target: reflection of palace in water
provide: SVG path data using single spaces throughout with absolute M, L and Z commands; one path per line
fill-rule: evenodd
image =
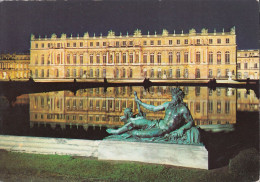
M 58 123 L 63 129 L 67 125 L 81 125 L 85 128 L 92 126 L 116 127 L 125 124 L 119 119 L 123 114 L 124 109 L 128 107 L 132 108 L 134 113 L 138 113 L 138 109 L 134 99 L 134 91 L 136 91 L 139 97 L 143 102 L 154 105 L 158 105 L 171 100 L 171 87 L 167 86 L 157 86 L 149 88 L 149 92 L 141 87 L 120 87 L 108 88 L 106 93 L 103 88 L 95 88 L 78 90 L 75 96 L 71 91 L 65 91 L 30 94 L 30 117 L 31 125 L 38 124 L 51 124 L 54 128 Z M 200 125 L 204 128 L 211 125 L 221 125 L 236 124 L 236 110 L 246 111 L 245 110 L 243 105 L 250 101 L 254 100 L 254 110 L 246 110 L 249 111 L 258 111 L 258 100 L 255 96 L 253 90 L 247 97 L 253 99 L 244 100 L 239 98 L 243 92 L 243 89 L 224 88 L 218 88 L 215 90 L 211 90 L 206 87 L 185 87 L 181 87 L 185 93 L 184 101 L 189 108 L 194 119 L 196 125 Z M 146 110 L 141 107 L 141 108 L 147 115 L 147 119 L 159 119 L 164 117 L 164 112 L 153 112 Z

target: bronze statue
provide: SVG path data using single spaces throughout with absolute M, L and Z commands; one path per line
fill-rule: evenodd
M 112 138 L 117 139 L 126 139 L 131 138 L 135 140 L 146 141 L 161 141 L 159 142 L 167 141 L 171 143 L 180 143 L 199 144 L 199 133 L 198 129 L 194 126 L 194 122 L 189 110 L 185 103 L 183 101 L 184 93 L 180 88 L 176 88 L 172 90 L 172 101 L 163 103 L 162 105 L 156 106 L 151 105 L 144 103 L 139 100 L 135 92 L 135 100 L 137 103 L 139 113 L 141 113 L 140 106 L 141 106 L 153 112 L 165 110 L 165 115 L 164 119 L 156 120 L 149 120 L 145 118 L 142 114 L 135 117 L 133 115 L 131 109 L 127 108 L 124 113 L 124 117 L 120 118 L 125 120 L 126 124 L 122 127 L 118 129 L 107 129 L 108 133 L 115 135 L 107 138 L 110 139 Z

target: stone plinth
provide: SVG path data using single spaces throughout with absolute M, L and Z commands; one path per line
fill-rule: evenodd
M 150 163 L 165 164 L 170 165 L 187 167 L 204 169 L 208 169 L 208 152 L 204 146 L 188 145 L 171 144 L 149 143 L 132 142 L 112 141 L 102 141 L 99 146 L 98 151 L 98 159 L 107 160 L 113 160 L 134 161 Z

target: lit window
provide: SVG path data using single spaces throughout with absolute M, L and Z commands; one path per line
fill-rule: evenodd
M 226 64 L 230 64 L 230 55 L 229 51 L 226 51 L 225 54 L 225 62 Z
M 221 52 L 219 50 L 217 53 L 217 64 L 221 64 Z
M 68 54 L 67 57 L 67 64 L 70 64 L 70 54 Z
M 80 64 L 83 64 L 83 55 L 81 53 L 80 58 Z

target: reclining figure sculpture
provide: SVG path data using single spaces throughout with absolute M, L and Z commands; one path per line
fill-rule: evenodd
M 190 144 L 201 144 L 200 141 L 199 130 L 194 126 L 194 122 L 189 110 L 185 103 L 183 102 L 184 92 L 179 88 L 174 88 L 172 91 L 172 101 L 163 103 L 162 105 L 156 106 L 147 104 L 142 102 L 137 96 L 135 91 L 135 100 L 137 103 L 139 114 L 140 115 L 134 116 L 130 108 L 126 108 L 124 112 L 124 116 L 120 118 L 125 121 L 125 125 L 120 128 L 116 129 L 107 129 L 108 134 L 114 134 L 104 139 L 115 140 L 140 141 L 153 142 L 167 143 Z M 146 119 L 144 114 L 142 114 L 140 110 L 140 106 L 141 106 L 153 112 L 165 110 L 165 115 L 164 119 L 156 120 L 150 120 Z

